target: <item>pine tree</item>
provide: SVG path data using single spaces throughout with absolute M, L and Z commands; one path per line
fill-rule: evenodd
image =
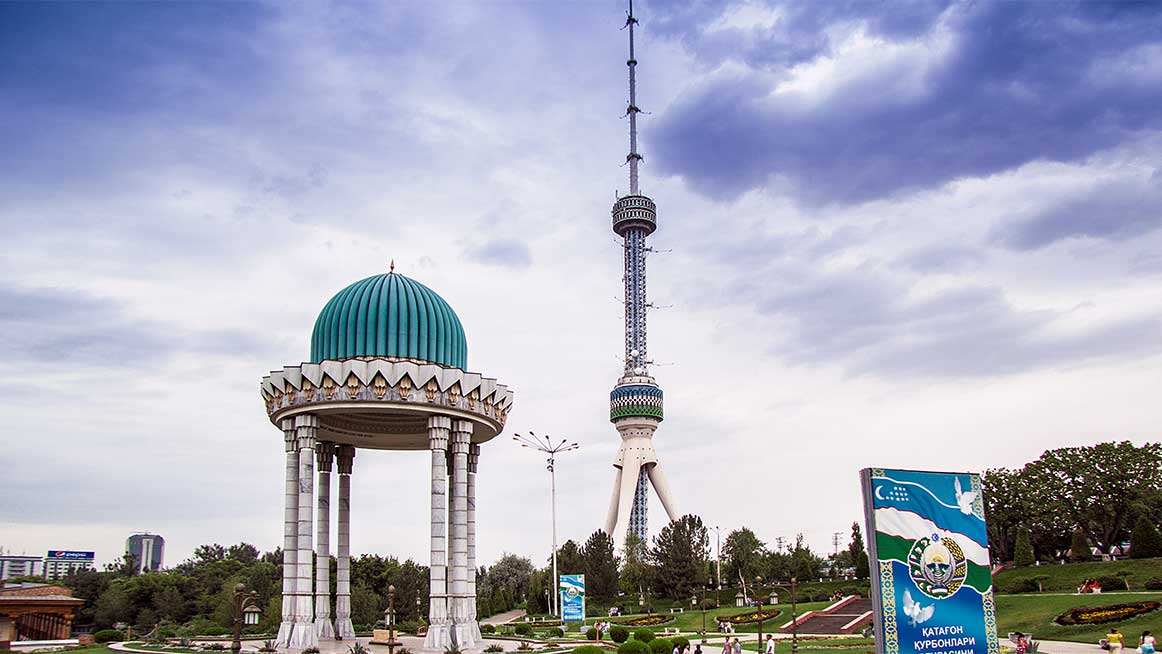
M 618 588 L 618 563 L 612 538 L 602 530 L 598 530 L 591 535 L 581 550 L 586 578 L 586 594 L 594 598 L 602 600 L 611 599 L 615 596 Z
M 1034 552 L 1030 540 L 1030 534 L 1028 528 L 1020 528 L 1017 533 L 1016 542 L 1014 550 L 1014 563 L 1018 566 L 1027 566 L 1032 565 L 1035 561 Z
M 1162 539 L 1157 528 L 1146 515 L 1140 515 L 1135 525 L 1132 534 L 1130 557 L 1136 559 L 1145 558 L 1162 557 Z
M 852 537 L 849 549 L 852 558 L 854 562 L 855 572 L 856 579 L 867 579 L 870 575 L 869 563 L 860 527 L 858 522 L 852 522 Z
M 1074 530 L 1072 537 L 1070 552 L 1070 560 L 1074 562 L 1083 562 L 1092 560 L 1093 556 L 1088 544 L 1088 540 L 1085 534 L 1080 527 Z

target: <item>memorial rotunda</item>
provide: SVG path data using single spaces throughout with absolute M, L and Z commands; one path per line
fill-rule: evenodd
M 339 292 L 325 305 L 314 326 L 310 362 L 272 372 L 262 380 L 261 391 L 270 420 L 283 434 L 286 457 L 282 619 L 276 645 L 296 649 L 317 647 L 320 639 L 355 637 L 350 615 L 350 483 L 356 450 L 431 450 L 431 536 L 429 626 L 424 649 L 442 651 L 452 645 L 464 650 L 482 642 L 476 614 L 475 561 L 475 495 L 480 446 L 501 433 L 513 402 L 513 392 L 495 380 L 467 371 L 467 341 L 460 320 L 442 297 L 423 285 L 394 271 L 358 281 Z M 330 559 L 332 473 L 338 472 L 336 601 L 332 612 L 328 564 L 312 565 L 315 555 L 321 563 Z

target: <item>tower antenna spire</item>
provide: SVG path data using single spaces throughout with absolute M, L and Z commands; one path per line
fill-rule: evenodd
M 629 0 L 629 10 L 626 21 L 629 35 L 629 57 L 627 61 L 629 76 L 629 99 L 627 107 L 627 115 L 629 116 L 630 134 L 629 152 L 626 159 L 630 168 L 630 195 L 639 195 L 639 163 L 643 158 L 637 149 L 637 115 L 640 111 L 636 101 L 636 67 L 637 63 L 635 53 L 634 30 L 638 21 L 633 13 L 633 1 Z

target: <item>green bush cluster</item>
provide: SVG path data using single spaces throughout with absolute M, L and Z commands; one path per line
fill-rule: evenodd
M 492 624 L 482 624 L 480 627 L 482 633 L 491 634 L 496 633 L 496 626 Z
M 656 637 L 652 630 L 643 627 L 635 630 L 633 633 L 634 640 L 644 643 L 648 643 Z
M 114 629 L 104 629 L 97 631 L 93 634 L 94 642 L 99 643 L 105 643 L 125 640 L 125 635 L 122 631 Z
M 609 637 L 616 643 L 623 643 L 627 641 L 630 635 L 629 631 L 626 627 L 619 625 L 612 625 L 609 630 Z
M 645 654 L 649 651 L 646 642 L 636 638 L 636 632 L 635 634 L 635 639 L 624 642 L 618 648 L 618 654 Z
M 559 627 L 554 627 L 548 631 L 549 635 L 556 638 L 563 638 L 565 634 L 563 629 Z
M 585 630 L 585 639 L 592 641 L 596 641 L 598 633 L 596 628 L 591 627 Z
M 599 646 L 593 645 L 584 645 L 573 649 L 571 654 L 605 654 L 605 650 Z
M 1162 590 L 1162 577 L 1151 577 L 1144 582 L 1145 589 L 1150 590 Z
M 1034 579 L 1017 579 L 998 584 L 998 591 L 1005 594 L 1012 594 L 1038 592 L 1039 588 L 1035 580 Z
M 1120 590 L 1126 590 L 1126 583 L 1121 577 L 1105 575 L 1096 577 L 1096 579 L 1103 591 Z
M 656 637 L 648 643 L 650 654 L 671 654 L 673 646 L 667 638 Z
M 522 636 L 531 636 L 533 632 L 531 625 L 523 623 L 520 623 L 515 626 L 514 631 L 517 635 Z

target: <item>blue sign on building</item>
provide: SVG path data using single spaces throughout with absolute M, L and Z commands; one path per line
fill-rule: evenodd
M 47 554 L 47 558 L 54 559 L 79 560 L 94 560 L 96 554 L 92 551 L 77 551 L 51 550 Z
M 980 477 L 976 474 L 925 472 L 866 468 L 861 472 L 871 569 L 877 654 L 1000 654 Z
M 562 619 L 567 622 L 580 622 L 585 620 L 585 586 L 584 575 L 561 575 L 559 582 Z

